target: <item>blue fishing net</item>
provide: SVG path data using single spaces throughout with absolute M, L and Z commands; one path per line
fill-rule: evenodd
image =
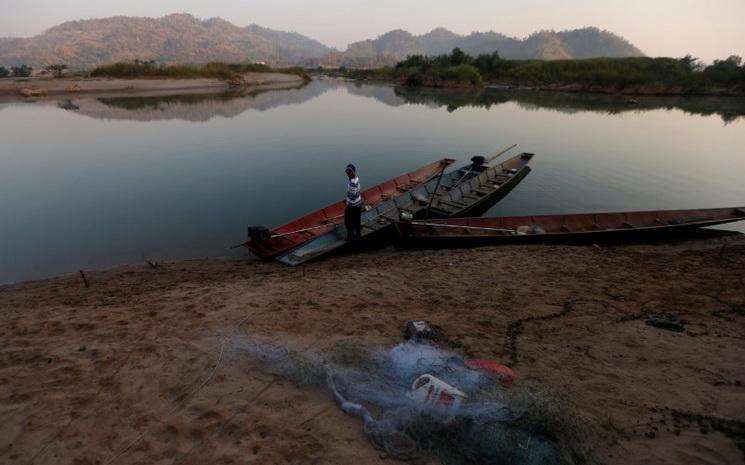
M 563 407 L 542 393 L 518 386 L 507 389 L 487 373 L 469 368 L 459 354 L 426 343 L 407 341 L 388 349 L 352 340 L 323 352 L 304 351 L 262 342 L 254 338 L 247 337 L 237 342 L 239 349 L 245 351 L 266 370 L 291 380 L 300 386 L 314 387 L 329 390 L 343 411 L 361 419 L 366 436 L 375 447 L 396 458 L 406 460 L 429 455 L 436 456 L 445 465 L 465 464 L 558 465 L 575 463 L 584 456 L 578 447 L 578 426 Z M 454 409 L 443 409 L 416 401 L 410 395 L 412 382 L 424 374 L 433 376 L 465 393 L 467 397 Z

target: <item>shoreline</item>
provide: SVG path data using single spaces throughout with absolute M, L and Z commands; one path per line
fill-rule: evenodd
M 723 425 L 745 425 L 745 386 L 745 314 L 745 236 L 725 236 L 677 242 L 615 246 L 522 246 L 448 250 L 378 250 L 339 256 L 291 269 L 275 263 L 240 260 L 197 260 L 163 263 L 155 269 L 144 263 L 85 273 L 91 286 L 86 289 L 79 274 L 0 286 L 0 309 L 4 347 L 0 365 L 0 461 L 51 463 L 67 459 L 105 462 L 121 453 L 128 462 L 245 460 L 246 455 L 265 463 L 383 463 L 385 457 L 368 443 L 359 420 L 343 413 L 323 390 L 303 388 L 266 373 L 248 359 L 240 343 L 249 334 L 281 341 L 298 341 L 302 347 L 318 351 L 341 342 L 364 341 L 388 347 L 400 342 L 404 321 L 424 317 L 443 328 L 454 351 L 510 365 L 517 374 L 517 386 L 531 385 L 560 396 L 587 432 L 581 442 L 603 463 L 744 463 L 745 454 Z M 685 332 L 672 332 L 644 324 L 646 312 L 671 312 L 687 321 Z M 694 420 L 706 416 L 731 421 L 704 431 Z M 690 412 L 690 422 L 676 416 L 678 412 Z M 522 331 L 509 336 L 516 323 Z M 558 312 L 569 304 L 572 312 Z
M 131 79 L 109 78 L 20 78 L 0 79 L 0 101 L 32 101 L 46 98 L 73 97 L 79 95 L 92 96 L 101 94 L 132 95 L 160 95 L 192 93 L 209 93 L 258 87 L 287 88 L 301 85 L 306 81 L 300 76 L 291 73 L 243 73 L 238 81 L 234 80 L 230 82 L 215 78 L 141 78 Z M 25 95 L 21 94 L 25 90 L 33 91 Z
M 501 81 L 485 81 L 483 87 L 464 82 L 457 81 L 447 85 L 430 85 L 412 86 L 411 89 L 441 89 L 461 91 L 468 91 L 486 89 L 517 90 L 591 94 L 606 95 L 643 96 L 692 96 L 745 97 L 745 92 L 734 92 L 723 89 L 715 89 L 704 91 L 692 91 L 680 88 L 671 88 L 653 84 L 634 86 L 624 88 L 596 85 L 586 85 L 577 83 L 542 85 L 527 83 L 520 83 Z M 393 79 L 371 78 L 357 78 L 346 76 L 339 76 L 345 79 L 375 84 L 390 85 L 396 87 L 406 87 L 404 81 Z
M 654 84 L 634 86 L 620 88 L 611 86 L 593 85 L 586 85 L 577 83 L 544 85 L 516 84 L 494 81 L 496 82 L 486 82 L 485 87 L 490 88 L 497 88 L 515 90 L 532 90 L 552 92 L 579 93 L 613 95 L 640 96 L 708 96 L 731 97 L 740 97 L 745 96 L 745 92 L 733 92 L 721 89 L 715 89 L 704 91 L 691 91 L 680 88 L 671 88 Z

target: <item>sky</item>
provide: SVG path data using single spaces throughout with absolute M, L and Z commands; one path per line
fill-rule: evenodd
M 240 26 L 255 24 L 276 29 L 299 32 L 343 51 L 350 42 L 376 37 L 390 30 L 400 28 L 419 35 L 439 26 L 461 33 L 492 30 L 521 38 L 541 29 L 563 30 L 591 26 L 609 30 L 626 38 L 648 55 L 680 57 L 689 54 L 708 62 L 734 54 L 745 56 L 745 0 L 459 0 L 372 0 L 368 1 L 336 0 L 273 0 L 269 1 L 239 0 L 0 0 L 0 36 L 30 37 L 64 21 L 120 15 L 157 17 L 172 13 L 189 13 L 200 18 L 220 17 Z

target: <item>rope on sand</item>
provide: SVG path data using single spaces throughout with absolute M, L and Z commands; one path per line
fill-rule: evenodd
M 217 361 L 212 370 L 205 380 L 196 387 L 193 391 L 189 393 L 170 410 L 166 414 L 164 420 L 167 419 L 181 408 L 187 401 L 191 397 L 192 397 L 202 389 L 214 376 L 222 362 L 224 351 L 228 338 L 226 335 L 222 340 Z M 145 432 L 143 431 L 131 442 L 115 456 L 105 463 L 105 465 L 110 465 L 124 455 L 135 445 L 144 438 Z M 247 315 L 235 325 L 239 327 L 254 315 Z M 194 449 L 192 448 L 189 452 Z
M 193 451 L 199 448 L 208 441 L 222 434 L 226 426 L 242 413 L 245 413 L 248 408 L 265 392 L 271 388 L 274 385 L 275 381 L 274 379 L 265 384 L 252 398 L 251 400 L 239 408 L 235 410 L 231 416 L 223 422 L 215 433 L 208 438 L 203 439 L 192 445 L 193 446 L 180 457 L 175 457 L 171 463 L 171 465 L 176 465 L 183 462 Z
M 180 457 L 175 457 L 171 464 L 176 465 L 183 462 L 191 453 L 199 448 L 209 441 L 219 436 L 224 431 L 225 427 L 239 415 L 246 412 L 258 399 L 261 396 L 273 386 L 274 386 L 276 380 L 272 379 L 265 384 L 250 400 L 233 411 L 232 415 L 223 422 L 215 433 L 209 437 L 201 440 L 196 443 Z M 248 336 L 245 331 L 240 326 L 250 318 L 250 314 L 236 324 L 237 330 Z M 320 341 L 316 340 L 303 349 L 303 351 L 307 351 Z
M 224 337 L 221 343 L 219 354 L 217 360 L 208 376 L 193 390 L 189 393 L 170 410 L 166 414 L 163 420 L 170 418 L 175 413 L 192 397 L 200 391 L 214 376 L 222 362 L 225 346 L 227 341 L 227 337 Z M 107 461 L 104 465 L 110 465 L 128 452 L 133 447 L 143 439 L 146 433 L 147 432 L 143 431 L 123 449 L 116 455 Z

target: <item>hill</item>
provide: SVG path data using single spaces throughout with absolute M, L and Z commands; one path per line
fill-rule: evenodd
M 505 59 L 539 59 L 543 60 L 606 57 L 633 57 L 644 56 L 643 52 L 626 40 L 611 32 L 592 27 L 567 31 L 541 31 L 533 34 L 524 39 L 512 38 L 494 31 L 484 32 L 474 32 L 468 35 L 460 35 L 443 28 L 438 28 L 426 34 L 417 36 L 403 30 L 393 30 L 374 39 L 352 43 L 345 52 L 329 54 L 322 59 L 332 65 L 363 66 L 374 66 L 391 65 L 411 55 L 422 55 L 435 56 L 448 53 L 456 47 L 471 55 L 488 54 L 496 51 Z
M 30 65 L 36 68 L 53 63 L 63 63 L 72 69 L 88 69 L 102 64 L 125 61 L 148 60 L 169 64 L 200 63 L 219 61 L 228 62 L 264 62 L 274 65 L 296 64 L 365 67 L 391 65 L 411 55 L 442 55 L 457 47 L 474 56 L 497 51 L 503 58 L 548 60 L 576 58 L 644 56 L 640 50 L 618 35 L 592 27 L 568 31 L 539 31 L 522 40 L 492 31 L 460 35 L 440 27 L 418 37 L 401 29 L 388 32 L 375 39 L 351 43 L 343 53 L 301 34 L 274 30 L 255 25 L 240 27 L 219 18 L 202 20 L 188 14 L 172 14 L 161 18 L 117 17 L 66 22 L 31 38 L 0 38 L 0 66 Z
M 52 28 L 39 35 L 29 38 L 0 38 L 0 65 L 9 66 L 26 64 L 37 67 L 52 63 L 65 63 L 72 69 L 87 69 L 101 64 L 121 61 L 150 60 L 166 63 L 200 63 L 216 61 L 235 62 L 266 62 L 272 64 L 291 64 L 306 59 L 320 57 L 334 50 L 299 33 L 272 30 L 255 25 L 239 27 L 219 18 L 201 20 L 188 14 L 172 14 L 161 18 L 117 17 L 67 22 Z

